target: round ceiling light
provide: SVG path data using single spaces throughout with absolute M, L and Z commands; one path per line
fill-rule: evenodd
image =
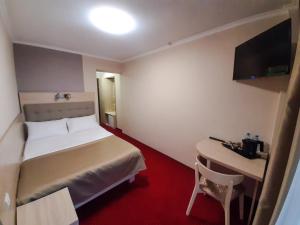
M 127 13 L 119 9 L 111 7 L 100 7 L 92 10 L 89 15 L 90 21 L 99 29 L 103 31 L 111 34 L 120 35 L 128 33 L 132 31 L 136 28 L 136 23 L 132 16 L 131 16 Z

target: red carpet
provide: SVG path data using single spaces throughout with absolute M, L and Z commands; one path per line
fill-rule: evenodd
M 179 225 L 224 225 L 224 215 L 222 207 L 218 202 L 208 196 L 198 195 L 190 216 L 186 217 L 185 213 L 194 185 L 194 174 L 193 170 L 162 154 L 155 150 L 136 141 L 129 137 L 118 132 L 115 132 L 118 136 L 135 145 L 141 150 L 146 160 L 147 170 L 140 173 L 133 184 L 125 183 L 119 186 L 78 209 L 77 211 L 79 219 L 81 225 Z M 239 225 L 243 224 L 238 218 L 238 201 L 233 201 L 231 209 L 231 225 Z

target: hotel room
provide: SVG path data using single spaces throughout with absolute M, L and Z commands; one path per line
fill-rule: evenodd
M 218 225 L 300 225 L 299 207 L 300 169 L 298 165 L 300 154 L 300 41 L 299 33 L 300 23 L 299 0 L 234 1 L 176 0 L 129 1 L 115 0 L 62 0 L 58 1 L 42 0 L 0 0 L 0 225 Z

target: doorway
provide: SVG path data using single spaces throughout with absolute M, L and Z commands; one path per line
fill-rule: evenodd
M 100 124 L 104 124 L 113 128 L 117 128 L 117 104 L 119 85 L 119 74 L 113 73 L 96 71 L 97 86 L 98 98 L 99 118 Z

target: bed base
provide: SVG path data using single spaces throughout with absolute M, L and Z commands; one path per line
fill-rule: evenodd
M 82 202 L 75 205 L 74 204 L 75 209 L 76 209 L 91 201 L 96 198 L 112 189 L 117 186 L 126 181 L 130 182 L 128 183 L 133 183 L 135 180 L 135 175 L 137 174 L 132 174 L 134 175 L 129 175 L 120 180 L 104 189 L 101 191 L 95 194 L 89 198 Z

